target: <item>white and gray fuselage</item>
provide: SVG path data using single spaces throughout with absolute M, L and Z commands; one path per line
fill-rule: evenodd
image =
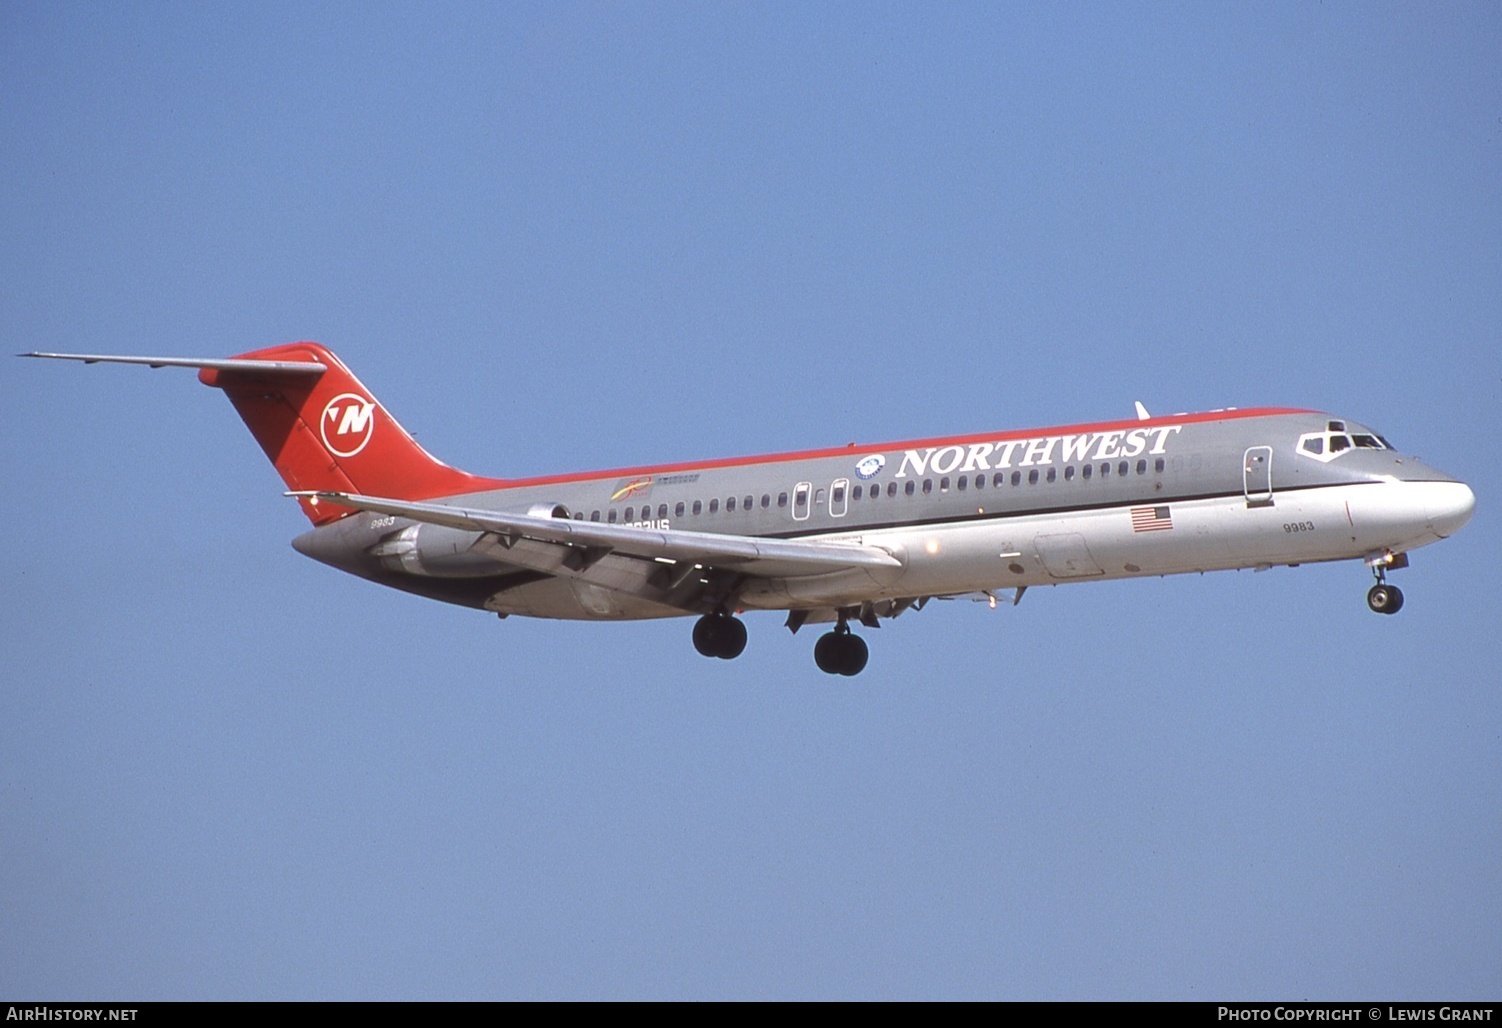
M 636 529 L 859 545 L 890 553 L 892 562 L 823 574 L 739 575 L 719 569 L 619 557 L 609 552 L 573 560 L 567 548 L 365 511 L 306 533 L 293 545 L 312 557 L 385 585 L 498 613 L 574 619 L 634 619 L 756 609 L 800 610 L 808 620 L 833 620 L 838 612 L 888 617 L 924 599 L 1056 583 L 1356 559 L 1379 565 L 1453 533 L 1468 520 L 1475 501 L 1469 487 L 1407 455 L 1356 422 L 1312 411 L 1259 408 L 1199 414 L 542 478 L 436 501 L 476 510 L 537 514 Z

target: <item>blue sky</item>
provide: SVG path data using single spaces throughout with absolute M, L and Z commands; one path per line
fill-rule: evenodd
M 1269 404 L 1320 407 L 1366 422 L 1477 490 L 1474 523 L 1394 577 L 1409 599 L 1394 619 L 1368 613 L 1359 564 L 1033 590 L 1015 610 L 942 602 L 868 633 L 872 663 L 858 679 L 828 679 L 775 615 L 750 615 L 747 653 L 732 664 L 695 655 L 686 621 L 603 626 L 496 618 L 375 588 L 300 557 L 286 544 L 306 524 L 226 402 L 182 372 L 0 361 L 4 546 L 0 562 L 0 994 L 32 998 L 1496 998 L 1502 974 L 1502 707 L 1495 501 L 1502 361 L 1502 16 L 1495 4 L 643 5 L 22 4 L 0 7 L 0 326 L 9 353 L 37 349 L 216 356 L 303 338 L 331 345 L 430 451 L 469 471 L 514 476 L 1130 416 L 1133 399 L 1158 412 Z

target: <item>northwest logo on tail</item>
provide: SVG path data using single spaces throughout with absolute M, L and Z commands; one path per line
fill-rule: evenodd
M 321 435 L 326 448 L 337 457 L 351 457 L 361 452 L 373 436 L 375 401 L 354 393 L 343 393 L 331 399 L 324 409 L 320 422 Z

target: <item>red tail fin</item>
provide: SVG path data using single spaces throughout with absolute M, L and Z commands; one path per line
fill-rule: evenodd
M 415 500 L 479 491 L 504 485 L 502 481 L 474 476 L 447 466 L 427 453 L 386 411 L 333 353 L 316 343 L 300 342 L 241 354 L 237 359 L 289 361 L 324 364 L 328 370 L 317 376 L 206 368 L 199 372 L 200 382 L 224 390 L 290 490 L 325 490 Z M 302 498 L 302 510 L 315 525 L 327 524 L 353 512 Z

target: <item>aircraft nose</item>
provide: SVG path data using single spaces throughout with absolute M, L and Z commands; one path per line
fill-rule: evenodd
M 1469 521 L 1474 510 L 1475 498 L 1473 491 L 1462 482 L 1429 483 L 1425 505 L 1430 527 L 1439 537 L 1447 537 L 1457 531 Z

